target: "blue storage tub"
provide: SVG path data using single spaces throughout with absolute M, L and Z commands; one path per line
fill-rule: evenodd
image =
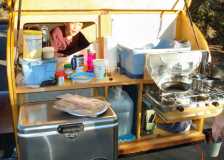
M 119 62 L 120 63 L 120 67 L 121 73 L 126 74 L 128 77 L 133 78 L 143 78 L 144 74 L 145 58 L 145 53 L 141 52 L 141 50 L 135 49 L 130 49 L 123 47 L 119 45 L 118 45 L 117 49 Z
M 21 64 L 24 77 L 24 82 L 23 80 L 24 85 L 40 85 L 42 81 L 50 80 L 54 79 L 56 70 L 56 64 L 57 64 L 55 59 L 46 60 L 32 61 L 27 61 L 23 59 L 19 59 L 20 63 Z

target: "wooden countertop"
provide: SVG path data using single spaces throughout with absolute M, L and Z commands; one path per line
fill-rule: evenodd
M 25 86 L 17 86 L 16 89 L 16 93 L 27 93 L 42 92 L 53 91 L 68 90 L 75 89 L 92 88 L 103 87 L 119 85 L 132 85 L 144 83 L 144 84 L 148 84 L 153 83 L 152 80 L 138 79 L 132 79 L 124 75 L 116 74 L 113 77 L 112 81 L 111 79 L 110 81 L 108 77 L 105 78 L 105 80 L 99 80 L 93 79 L 92 81 L 85 83 L 81 83 L 73 82 L 70 80 L 66 80 L 64 84 L 64 85 L 59 86 L 59 85 L 44 87 L 33 88 Z

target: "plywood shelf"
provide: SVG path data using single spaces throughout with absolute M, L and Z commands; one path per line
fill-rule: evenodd
M 192 120 L 194 119 L 207 118 L 216 116 L 223 112 L 223 105 L 216 106 L 210 105 L 208 106 L 195 107 L 191 107 L 185 108 L 186 109 L 182 112 L 178 111 L 162 112 L 161 110 L 154 108 L 158 114 L 161 118 L 161 119 L 165 121 L 165 123 L 171 123 L 179 121 L 187 120 L 192 119 Z
M 203 141 L 205 137 L 204 134 L 198 131 L 188 131 L 190 132 L 175 134 L 170 134 L 166 136 L 156 136 L 152 137 L 146 136 L 139 139 L 135 141 L 129 142 L 120 143 L 119 146 L 119 154 L 120 156 L 130 154 L 136 153 L 145 152 L 152 150 L 161 149 L 178 145 L 193 143 L 201 141 Z
M 142 84 L 140 83 L 148 84 L 153 83 L 152 80 L 136 79 L 131 79 L 124 75 L 117 74 L 115 75 L 114 75 L 112 80 L 108 80 L 110 79 L 108 77 L 103 80 L 97 81 L 99 80 L 94 79 L 91 81 L 87 83 L 81 83 L 73 82 L 69 80 L 65 81 L 64 85 L 60 86 L 59 85 L 53 86 L 43 87 L 33 88 L 25 86 L 17 86 L 16 89 L 16 93 L 22 94 L 25 93 L 45 92 L 50 91 L 54 91 L 69 90 L 76 89 L 91 88 L 104 87 L 122 85 L 133 85 Z

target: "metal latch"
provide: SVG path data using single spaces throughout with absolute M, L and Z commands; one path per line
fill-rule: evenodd
M 84 130 L 84 125 L 82 123 L 78 123 L 76 124 L 72 124 L 60 125 L 57 130 L 58 130 L 59 133 L 63 135 L 65 136 L 63 137 L 74 139 L 78 137 Z

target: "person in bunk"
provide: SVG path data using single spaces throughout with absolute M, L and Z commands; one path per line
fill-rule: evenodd
M 83 27 L 83 23 L 81 22 L 68 22 L 63 25 L 64 26 L 59 26 L 52 29 L 50 33 L 51 37 L 51 45 L 54 49 L 57 57 L 65 57 L 77 52 L 87 47 L 90 43 L 81 32 L 80 32 Z

